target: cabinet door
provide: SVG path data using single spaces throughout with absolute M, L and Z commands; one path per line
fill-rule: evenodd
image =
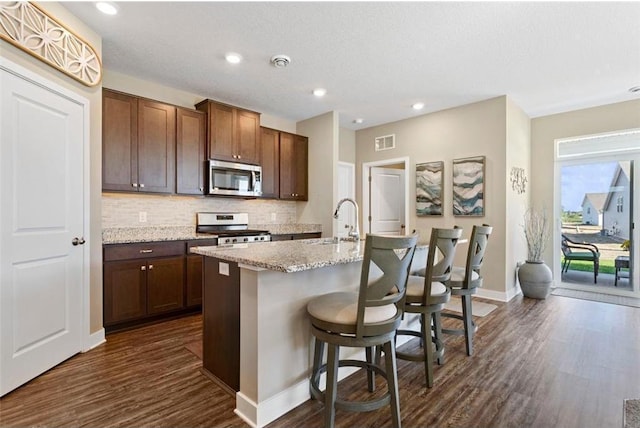
M 130 191 L 138 189 L 132 185 L 138 182 L 137 170 L 138 166 L 137 151 L 137 145 L 138 99 L 134 97 L 110 91 L 105 89 L 103 93 L 102 153 L 102 190 Z
M 172 257 L 174 258 L 154 259 L 149 259 L 147 266 L 147 313 L 151 315 L 170 311 L 183 308 L 184 306 L 184 257 Z
M 202 304 L 203 284 L 203 256 L 197 255 L 188 255 L 186 261 L 187 265 L 186 280 L 186 306 L 189 307 L 196 306 Z
M 262 198 L 278 198 L 279 195 L 280 169 L 279 131 L 267 128 L 261 128 L 260 147 L 260 164 L 262 168 Z
M 147 298 L 146 287 L 146 279 L 147 267 L 144 260 L 139 260 L 135 261 L 131 261 L 109 262 L 104 264 L 104 324 L 106 326 L 120 322 L 140 318 L 145 316 L 147 312 L 146 307 Z
M 301 200 L 305 201 L 308 200 L 308 138 L 303 136 L 295 135 L 294 138 L 294 145 L 295 181 L 295 190 L 296 200 Z
M 253 112 L 236 109 L 236 119 L 235 154 L 236 160 L 245 163 L 258 164 L 260 159 L 259 147 L 258 145 L 260 134 L 260 119 L 259 114 Z
M 139 99 L 138 104 L 138 185 L 140 191 L 160 193 L 175 193 L 176 108 L 172 106 L 147 100 Z
M 176 140 L 176 189 L 177 193 L 186 194 L 204 194 L 205 150 L 205 123 L 206 115 L 201 112 L 178 108 L 176 125 L 177 129 Z
M 279 166 L 280 170 L 280 174 L 279 178 L 280 182 L 280 191 L 279 193 L 280 199 L 295 199 L 295 171 L 294 135 L 289 133 L 281 132 L 280 135 L 280 161 Z
M 234 156 L 234 125 L 233 116 L 234 110 L 231 106 L 222 105 L 210 102 L 208 111 L 209 113 L 209 139 L 208 152 L 209 158 L 214 159 L 233 161 L 236 160 Z
M 295 200 L 308 200 L 308 186 L 307 182 L 308 166 L 308 138 L 292 134 L 281 132 L 280 135 L 280 199 Z

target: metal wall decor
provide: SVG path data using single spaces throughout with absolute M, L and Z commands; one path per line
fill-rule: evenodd
M 475 157 L 453 160 L 453 214 L 461 216 L 484 216 L 485 182 L 485 156 Z
M 416 214 L 419 216 L 431 216 L 435 215 L 439 216 L 443 215 L 442 202 L 444 162 L 441 161 L 416 164 Z
M 6 41 L 64 73 L 85 85 L 91 87 L 99 84 L 102 77 L 102 68 L 100 60 L 92 46 L 31 2 L 24 2 L 0 2 L 0 38 Z
M 510 179 L 512 186 L 512 190 L 516 192 L 517 194 L 521 194 L 525 193 L 526 189 L 527 178 L 525 172 L 524 168 L 512 167 L 510 174 Z

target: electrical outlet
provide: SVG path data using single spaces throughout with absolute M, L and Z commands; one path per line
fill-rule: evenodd
M 271 213 L 271 221 L 276 221 L 276 213 Z
M 142 211 L 140 212 L 139 213 L 139 222 L 141 222 L 142 223 L 147 222 L 147 212 Z

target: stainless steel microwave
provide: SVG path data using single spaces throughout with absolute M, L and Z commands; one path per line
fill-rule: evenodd
M 262 167 L 255 165 L 246 164 L 214 160 L 209 160 L 209 179 L 208 194 L 212 195 L 231 196 L 258 197 L 262 195 L 262 188 L 261 184 L 262 174 Z

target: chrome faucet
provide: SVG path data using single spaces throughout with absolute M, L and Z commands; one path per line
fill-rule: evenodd
M 358 222 L 359 215 L 358 213 L 359 209 L 357 204 L 355 200 L 350 198 L 344 198 L 338 202 L 336 209 L 333 216 L 337 220 L 339 216 L 339 212 L 341 205 L 345 202 L 350 202 L 354 205 L 355 209 L 355 228 L 351 228 L 348 234 L 349 237 L 356 241 L 360 240 L 360 235 L 359 231 Z

